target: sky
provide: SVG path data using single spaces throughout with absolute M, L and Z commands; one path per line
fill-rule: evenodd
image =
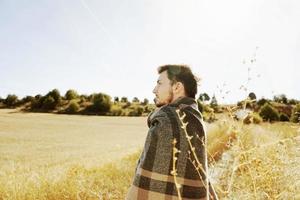
M 15 94 L 21 97 L 28 95 L 45 94 L 56 87 L 63 94 L 69 89 L 75 89 L 81 94 L 90 94 L 96 92 L 103 92 L 113 96 L 125 96 L 131 99 L 135 97 L 153 99 L 152 91 L 158 78 L 157 67 L 166 64 L 188 64 L 201 80 L 198 90 L 198 94 L 205 92 L 211 96 L 215 94 L 219 102 L 230 103 L 245 99 L 249 92 L 255 92 L 258 98 L 264 97 L 270 98 L 278 94 L 286 94 L 288 98 L 300 99 L 299 81 L 300 77 L 300 2 L 296 0 L 184 0 L 66 0 L 46 0 L 32 1 L 0 0 L 0 97 L 4 98 L 9 94 Z

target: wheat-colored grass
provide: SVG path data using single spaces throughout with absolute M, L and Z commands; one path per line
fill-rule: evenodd
M 264 123 L 260 125 L 244 125 L 240 122 L 228 121 L 226 123 L 220 122 L 214 124 L 213 130 L 209 135 L 210 146 L 211 154 L 216 154 L 221 155 L 218 161 L 212 160 L 210 168 L 212 182 L 216 187 L 220 199 L 257 199 L 261 200 L 268 199 L 300 199 L 300 172 L 299 168 L 300 164 L 300 125 L 289 123 Z M 234 138 L 227 141 L 225 135 L 229 135 L 233 133 Z M 217 143 L 216 147 L 213 143 Z
M 12 113 L 12 110 L 0 110 L 0 199 L 16 200 L 31 199 L 59 199 L 123 199 L 131 182 L 136 163 L 140 153 L 140 149 L 143 145 L 147 133 L 146 118 L 79 116 L 27 113 Z M 244 125 L 238 122 L 222 119 L 215 123 L 208 125 L 208 148 L 210 156 L 210 180 L 216 188 L 220 199 L 300 199 L 300 175 L 299 170 L 300 162 L 299 145 L 300 125 L 288 123 L 264 123 L 260 125 Z
M 0 111 L 0 199 L 14 199 L 18 200 L 29 199 L 79 199 L 93 199 L 93 191 L 101 196 L 113 195 L 107 199 L 118 199 L 123 194 L 130 181 L 126 175 L 129 170 L 132 174 L 135 163 L 122 160 L 124 156 L 135 153 L 143 144 L 147 133 L 146 118 L 142 117 L 108 117 L 86 116 L 76 116 L 34 113 L 20 113 L 10 109 Z M 103 167 L 107 162 L 112 164 Z M 88 188 L 93 188 L 90 194 Z

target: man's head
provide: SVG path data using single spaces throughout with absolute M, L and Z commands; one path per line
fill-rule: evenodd
M 195 98 L 197 91 L 197 83 L 199 80 L 192 72 L 190 68 L 186 65 L 165 65 L 158 68 L 159 77 L 157 81 L 157 84 L 153 90 L 153 92 L 157 97 L 153 100 L 158 108 L 166 104 L 168 104 L 176 100 L 177 98 L 186 96 L 187 97 Z

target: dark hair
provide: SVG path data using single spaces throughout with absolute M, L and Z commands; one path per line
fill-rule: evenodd
M 200 79 L 193 74 L 189 66 L 185 65 L 163 65 L 158 68 L 158 72 L 159 74 L 165 71 L 167 71 L 168 78 L 171 82 L 171 86 L 172 85 L 177 82 L 181 82 L 184 86 L 184 88 L 186 96 L 193 98 L 195 98 L 195 96 L 197 93 L 197 81 L 198 83 Z

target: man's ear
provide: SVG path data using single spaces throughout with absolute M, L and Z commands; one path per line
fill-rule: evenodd
M 180 82 L 176 82 L 173 86 L 173 91 L 177 93 L 182 93 L 183 92 L 184 94 L 184 85 Z

